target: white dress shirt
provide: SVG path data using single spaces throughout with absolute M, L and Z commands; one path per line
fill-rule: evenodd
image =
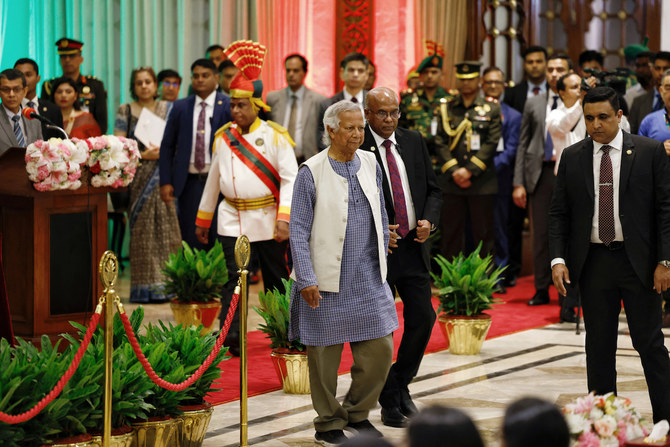
M 547 89 L 547 85 L 546 81 L 544 81 L 539 84 L 535 84 L 529 81 L 528 83 L 527 98 L 532 98 L 532 97 L 541 95 L 546 93 Z M 539 91 L 537 95 L 533 92 L 535 87 L 539 87 Z
M 211 157 L 209 149 L 210 136 L 212 131 L 211 126 L 211 122 L 213 115 L 216 96 L 216 91 L 214 91 L 204 100 L 196 95 L 193 116 L 192 145 L 189 168 L 189 173 L 195 174 L 200 173 L 208 173 L 211 162 Z M 202 108 L 200 104 L 204 102 L 206 104 L 205 121 L 205 128 L 204 132 L 205 138 L 205 168 L 201 171 L 195 168 L 195 146 L 199 114 Z
M 615 235 L 614 241 L 623 241 L 623 232 L 619 214 L 619 201 L 620 171 L 622 155 L 623 138 L 623 134 L 620 128 L 614 139 L 608 144 L 611 148 L 609 152 L 612 165 L 613 183 L 613 204 Z M 593 141 L 593 164 L 594 186 L 594 211 L 593 215 L 590 242 L 595 243 L 603 243 L 599 237 L 599 229 L 598 225 L 599 217 L 599 200 L 600 166 L 603 153 L 601 149 L 604 144 Z M 555 264 L 565 264 L 564 258 L 554 258 L 551 262 L 552 269 Z
M 363 90 L 361 90 L 355 95 L 357 100 L 357 104 L 363 111 L 364 107 L 364 99 Z M 347 100 L 351 101 L 351 99 L 355 96 L 347 91 L 346 86 L 343 90 L 344 99 Z
M 297 157 L 302 156 L 303 155 L 302 140 L 303 127 L 302 114 L 302 108 L 305 92 L 305 87 L 303 84 L 298 90 L 294 92 L 289 88 L 287 89 L 288 99 L 284 119 L 282 124 L 284 128 L 289 129 L 289 124 L 293 99 L 292 98 L 295 94 L 297 107 L 296 112 L 296 120 L 294 133 L 291 137 L 295 143 L 294 150 Z
M 27 103 L 31 101 L 35 104 L 31 107 L 34 108 L 35 112 L 39 114 L 39 102 L 38 97 L 36 94 L 35 97 L 31 99 L 24 97 L 22 101 L 22 107 L 25 108 L 29 107 Z
M 392 142 L 391 149 L 393 155 L 394 155 L 400 176 L 406 205 L 409 230 L 416 228 L 417 224 L 416 214 L 409 185 L 409 181 L 406 168 L 399 152 L 394 132 L 388 139 Z M 384 170 L 392 196 L 391 180 L 386 155 L 386 148 L 381 144 L 386 140 L 369 128 L 374 138 L 380 154 Z

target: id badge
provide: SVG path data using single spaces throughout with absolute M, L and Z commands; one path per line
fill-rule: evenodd
M 476 151 L 480 150 L 480 137 L 479 133 L 475 132 L 474 131 L 471 135 L 470 144 L 470 150 L 472 151 Z
M 437 132 L 438 125 L 438 121 L 436 116 L 433 116 L 433 117 L 430 124 L 430 131 L 431 135 L 435 136 Z
M 504 142 L 502 136 L 499 140 L 497 147 L 496 152 L 503 152 L 504 150 Z

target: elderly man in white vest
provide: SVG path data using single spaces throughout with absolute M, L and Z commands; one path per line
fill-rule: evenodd
M 343 430 L 362 432 L 381 437 L 382 435 L 368 420 L 369 411 L 375 407 L 392 361 L 393 347 L 392 332 L 399 327 L 393 298 L 386 280 L 389 229 L 382 190 L 382 173 L 373 153 L 357 150 L 363 141 L 365 124 L 361 108 L 350 101 L 342 101 L 328 107 L 324 116 L 324 142 L 329 147 L 301 165 L 294 186 L 290 230 L 290 244 L 294 263 L 289 336 L 302 341 L 307 347 L 312 403 L 318 415 L 314 420 L 316 442 L 325 445 L 338 445 L 346 440 Z M 344 343 L 350 343 L 353 358 L 351 386 L 342 404 L 336 399 L 337 375 Z

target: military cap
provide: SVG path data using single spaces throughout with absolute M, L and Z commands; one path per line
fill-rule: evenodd
M 633 44 L 625 47 L 624 50 L 624 55 L 626 59 L 631 60 L 635 59 L 639 53 L 651 51 L 646 45 L 640 44 Z
M 67 55 L 79 53 L 84 45 L 83 42 L 77 40 L 64 37 L 60 39 L 55 43 L 58 49 L 57 51 L 59 55 Z
M 480 76 L 480 69 L 482 64 L 478 61 L 465 61 L 460 63 L 456 64 L 456 77 L 459 79 L 472 79 Z
M 417 71 L 413 70 L 412 70 L 408 73 L 406 81 L 407 80 L 408 81 L 411 79 L 419 77 L 419 73 Z

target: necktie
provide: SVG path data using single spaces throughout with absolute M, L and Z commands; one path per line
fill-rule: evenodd
M 28 101 L 27 104 L 28 107 L 31 108 L 35 109 L 36 106 L 35 102 L 31 101 Z
M 395 215 L 395 223 L 400 225 L 397 231 L 401 237 L 405 237 L 409 230 L 406 204 L 400 175 L 396 160 L 391 150 L 392 142 L 387 139 L 382 144 L 386 150 L 386 156 L 391 182 L 391 187 L 393 195 Z
M 358 103 L 358 101 L 357 97 L 353 96 L 355 97 L 352 97 L 351 101 L 354 103 Z
M 26 145 L 23 133 L 20 126 L 19 122 L 21 118 L 20 115 L 17 114 L 12 117 L 12 121 L 14 121 L 13 128 L 14 133 L 19 147 L 25 147 Z
M 613 201 L 613 176 L 611 159 L 609 153 L 611 147 L 605 144 L 602 148 L 602 155 L 600 168 L 599 187 L 599 200 L 598 219 L 599 237 L 604 244 L 608 245 L 614 240 L 615 236 Z
M 537 86 L 535 86 L 532 91 L 534 96 L 537 96 L 540 92 L 540 88 Z
M 548 131 L 546 133 L 545 145 L 544 156 L 544 161 L 551 161 L 553 158 L 553 151 L 554 147 L 553 142 L 550 135 Z M 553 110 L 557 108 L 558 95 L 553 95 L 553 102 L 551 108 Z
M 206 104 L 203 100 L 201 103 L 201 110 L 198 117 L 197 126 L 195 148 L 195 156 L 194 163 L 195 167 L 198 171 L 202 171 L 205 166 L 205 128 L 206 108 Z
M 663 108 L 664 104 L 660 94 L 658 91 L 655 91 L 655 95 L 654 102 L 653 111 L 661 110 Z
M 297 99 L 298 99 L 296 95 L 291 95 L 292 101 L 291 105 L 290 112 L 288 127 L 288 131 L 290 136 L 295 139 L 296 135 L 295 134 L 295 130 L 297 118 Z

